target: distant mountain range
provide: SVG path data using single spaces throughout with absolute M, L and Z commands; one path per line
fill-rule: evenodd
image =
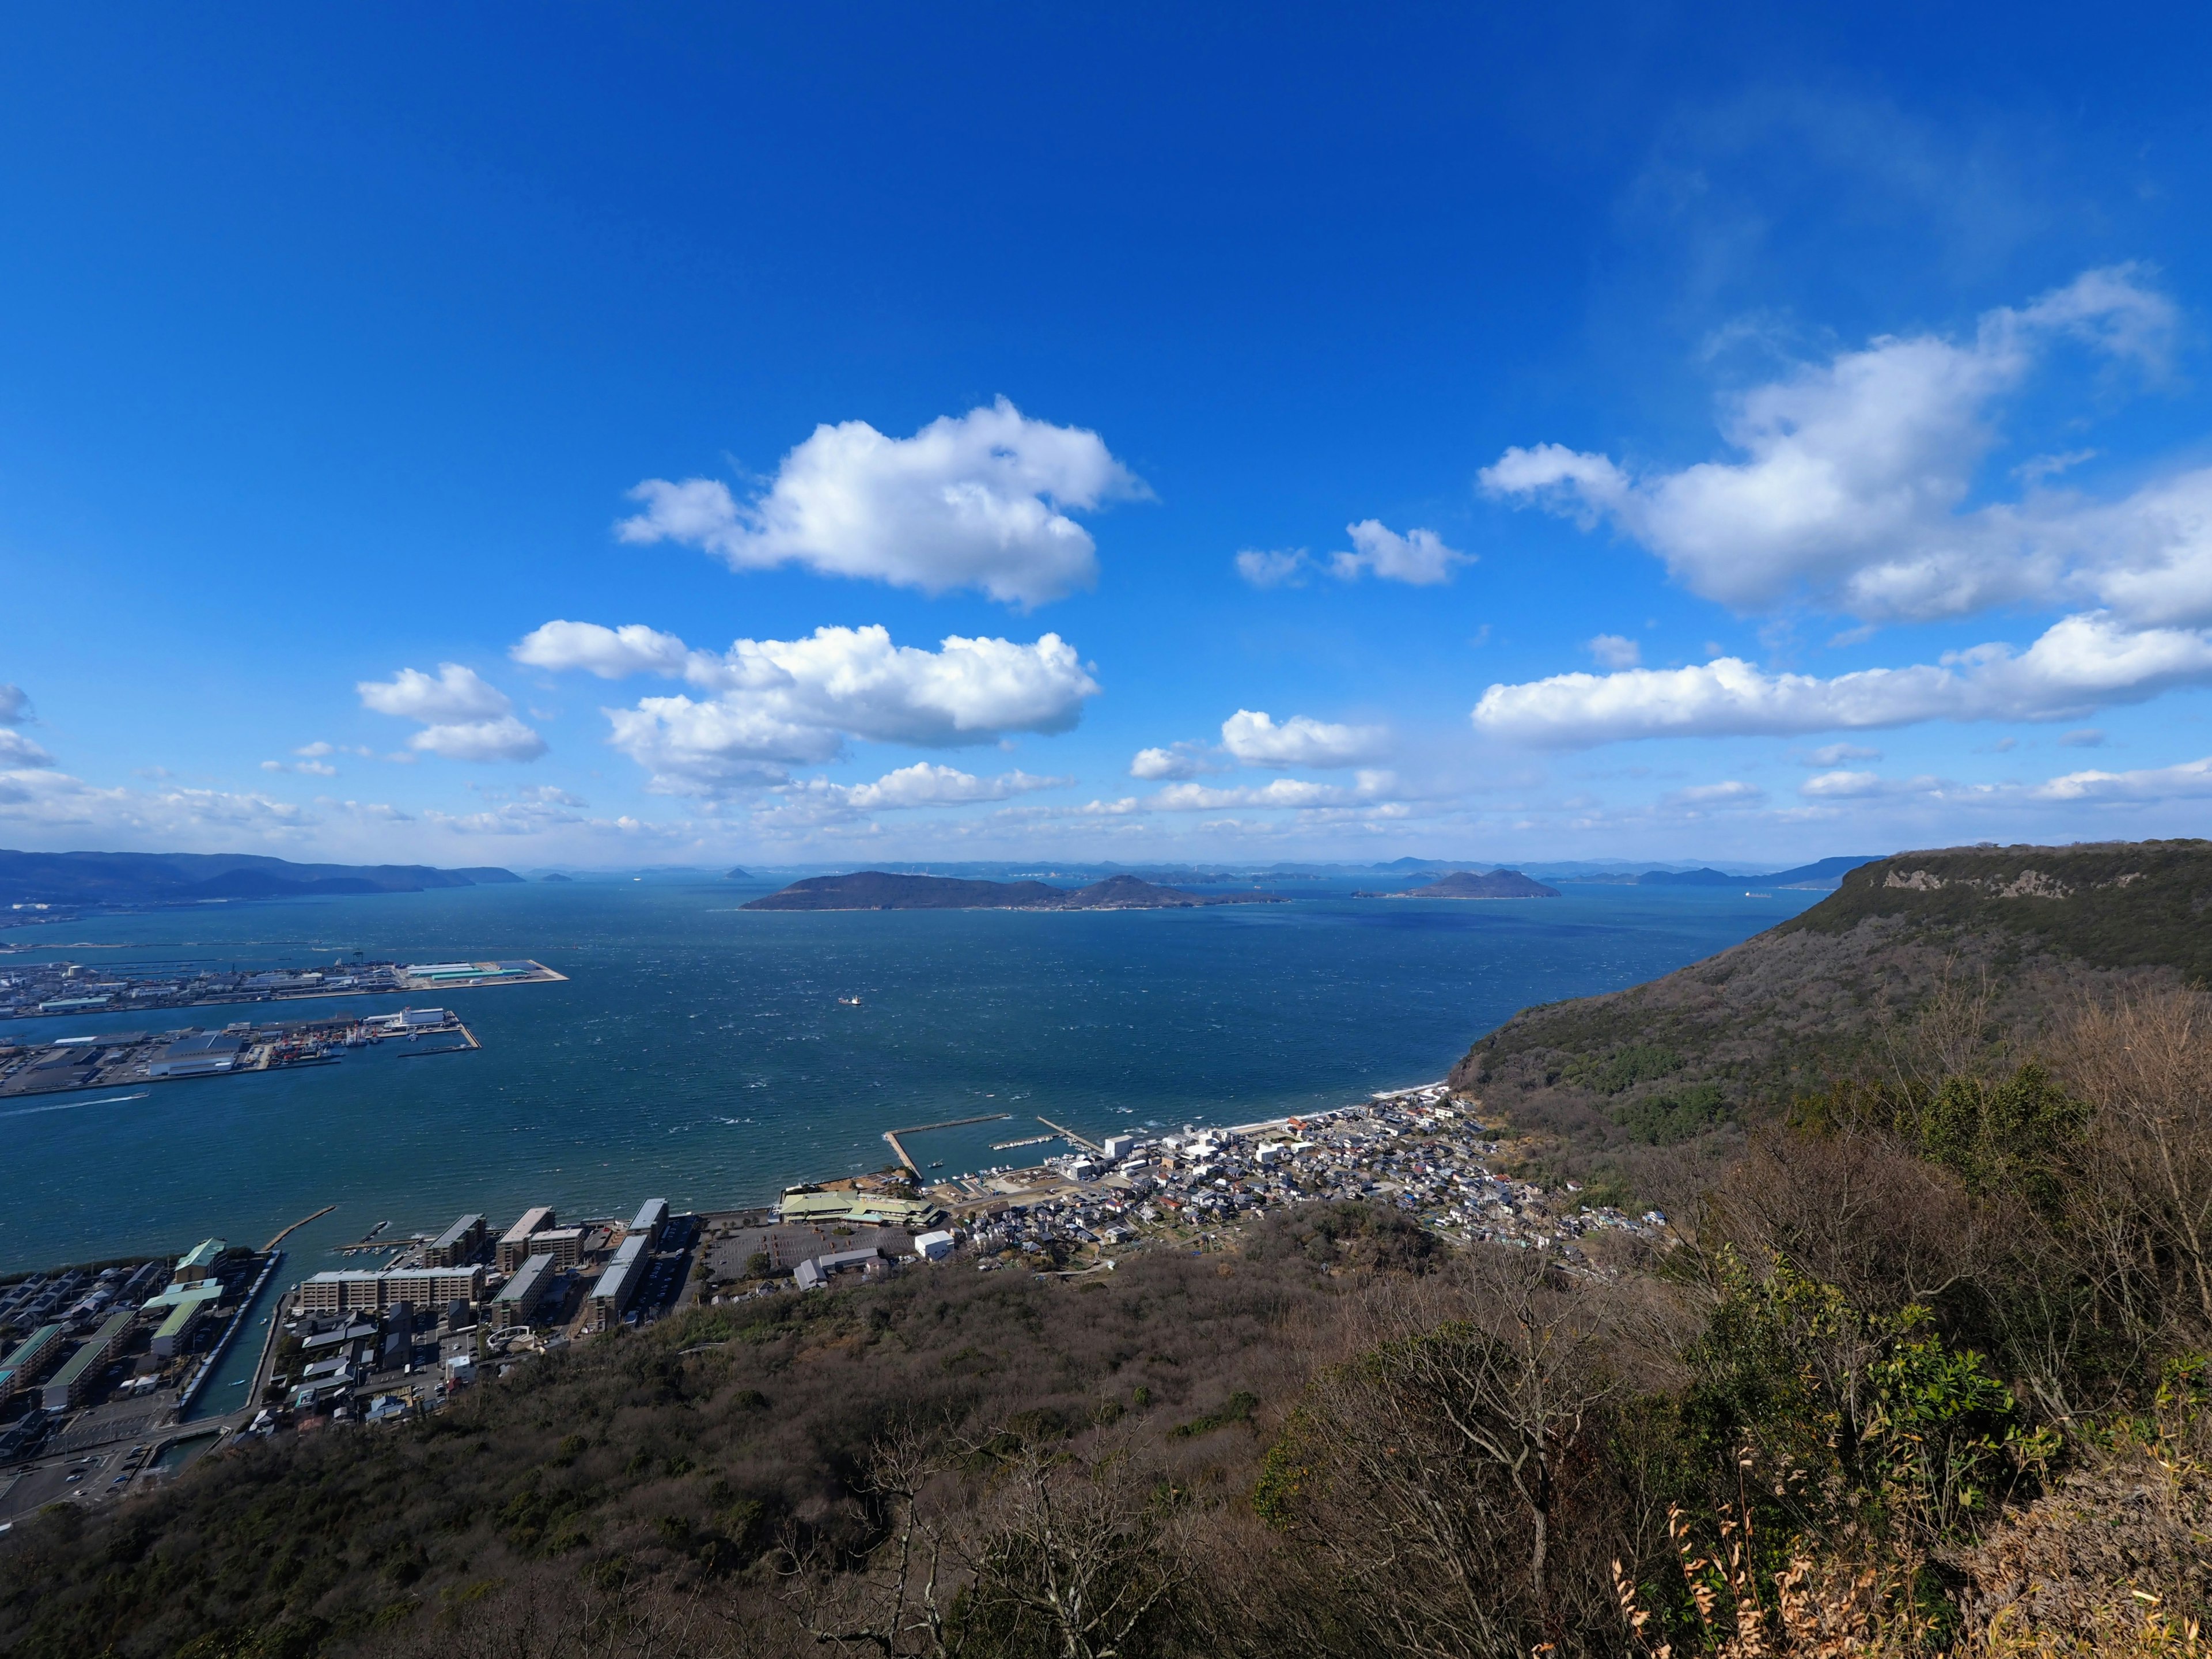
M 941 909 L 949 908 L 1104 909 L 1179 908 L 1232 903 L 1283 902 L 1279 896 L 1267 894 L 1198 895 L 1151 883 L 1133 876 L 1117 876 L 1074 890 L 1032 880 L 1009 883 L 867 871 L 805 879 L 741 907 L 748 910 Z
M 263 855 L 82 852 L 45 854 L 0 849 L 0 902 L 93 905 L 184 902 L 209 898 L 252 898 L 410 891 L 519 882 L 522 878 L 502 867 L 448 870 L 420 866 L 301 864 Z
M 1748 880 L 1775 887 L 1836 886 L 1850 871 L 1875 861 L 1874 855 L 1832 857 L 1784 871 L 1756 875 L 1732 875 L 1708 867 L 1683 872 L 1650 870 L 1632 878 L 1637 885 L 1738 886 Z

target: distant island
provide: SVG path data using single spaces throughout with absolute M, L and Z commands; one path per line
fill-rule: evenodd
M 547 883 L 568 883 L 573 879 L 565 874 L 556 872 L 544 876 L 541 880 Z
M 752 879 L 749 872 L 741 867 L 732 867 L 724 872 L 723 879 L 736 880 L 749 880 Z
M 1066 910 L 1187 908 L 1225 904 L 1287 902 L 1279 896 L 1256 892 L 1201 896 L 1123 874 L 1073 890 L 1032 880 L 1001 882 L 866 871 L 804 879 L 741 907 L 748 910 L 813 910 L 1004 908 Z
M 1468 872 L 1455 872 L 1422 887 L 1393 891 L 1355 893 L 1358 897 L 1420 898 L 1486 900 L 1559 897 L 1562 896 L 1557 888 L 1534 880 L 1515 870 L 1503 867 L 1484 875 Z
M 222 898 L 258 898 L 403 892 L 520 882 L 521 878 L 501 867 L 441 869 L 423 866 L 300 864 L 266 855 L 85 852 L 48 854 L 0 849 L 0 902 L 137 905 Z

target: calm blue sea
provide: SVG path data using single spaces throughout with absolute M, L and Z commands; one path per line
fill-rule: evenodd
M 747 914 L 738 907 L 766 887 L 664 877 L 200 908 L 1 934 L 54 957 L 107 964 L 195 959 L 276 966 L 368 958 L 537 957 L 571 976 L 566 984 L 450 993 L 484 1046 L 480 1052 L 403 1060 L 392 1044 L 329 1066 L 57 1097 L 0 1111 L 0 1272 L 188 1245 L 210 1233 L 253 1246 L 325 1204 L 337 1212 L 293 1237 L 289 1277 L 337 1263 L 328 1249 L 388 1220 L 402 1234 L 480 1209 L 501 1224 L 532 1202 L 577 1215 L 624 1213 L 656 1194 L 680 1208 L 764 1201 L 791 1183 L 881 1165 L 884 1129 L 1002 1110 L 1013 1119 L 921 1138 L 915 1152 L 951 1170 L 1033 1159 L 1053 1147 L 993 1154 L 990 1143 L 1042 1133 L 1037 1113 L 1091 1134 L 1136 1126 L 1249 1120 L 1440 1077 L 1473 1040 L 1523 1006 L 1629 985 L 1709 954 L 1797 912 L 1818 896 L 1570 885 L 1556 902 L 1363 901 L 1326 892 L 1287 904 L 1160 912 Z M 143 1016 L 13 1022 L 9 1036 L 32 1038 L 147 1027 Z M 285 1005 L 287 1015 L 391 1010 L 397 998 Z M 227 1018 L 211 1010 L 157 1018 L 164 1026 Z

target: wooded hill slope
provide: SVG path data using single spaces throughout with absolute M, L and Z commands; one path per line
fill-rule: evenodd
M 2054 1008 L 2076 993 L 2130 977 L 2202 983 L 2212 971 L 2212 842 L 2175 841 L 2051 847 L 1972 848 L 1901 854 L 1850 871 L 1835 894 L 1765 933 L 1674 973 L 1625 991 L 1527 1009 L 1474 1045 L 1450 1074 L 1453 1085 L 1546 1141 L 1552 1166 L 1660 1202 L 1696 1189 L 1751 1125 L 1774 1118 L 1835 1079 L 1956 1068 L 1970 1048 L 2025 1053 Z M 1925 1053 L 1932 1040 L 1954 1052 Z

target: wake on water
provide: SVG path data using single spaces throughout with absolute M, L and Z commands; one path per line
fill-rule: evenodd
M 89 1101 L 73 1101 L 43 1106 L 0 1112 L 0 1118 L 4 1118 L 124 1103 L 145 1098 L 150 1091 L 141 1091 L 134 1093 Z

